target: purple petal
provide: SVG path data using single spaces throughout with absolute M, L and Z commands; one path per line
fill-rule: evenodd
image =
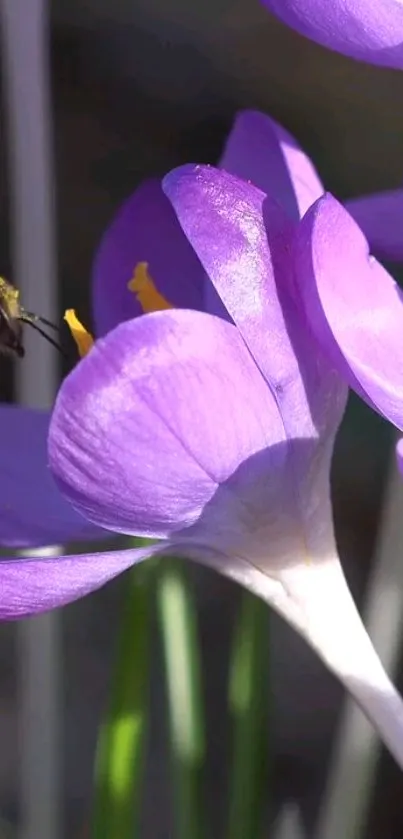
M 302 299 L 311 328 L 329 358 L 353 389 L 373 407 L 399 427 L 403 429 L 403 305 L 402 292 L 389 274 L 369 253 L 366 238 L 347 211 L 332 196 L 328 195 L 319 200 L 308 212 L 300 224 L 295 251 L 296 264 Z
M 365 196 L 345 202 L 345 206 L 363 231 L 369 243 L 370 249 L 377 257 L 397 261 L 403 260 L 403 189 L 397 189 Z
M 403 67 L 403 7 L 400 0 L 335 0 L 328 2 L 324 0 L 263 0 L 264 5 L 285 23 L 303 35 L 331 49 L 351 57 L 379 65 L 399 68 Z
M 166 551 L 166 545 L 149 545 L 144 548 L 64 556 L 40 556 L 0 560 L 0 620 L 8 620 L 26 617 L 59 607 L 80 598 L 101 587 L 133 565 L 149 557 Z
M 323 187 L 313 164 L 292 136 L 273 120 L 264 114 L 253 111 L 243 111 L 238 114 L 227 140 L 224 152 L 219 167 L 243 179 L 252 183 L 277 201 L 284 209 L 290 217 L 296 220 L 302 216 L 308 208 L 324 192 Z
M 403 438 L 400 438 L 396 446 L 396 452 L 397 464 L 400 472 L 403 476 Z
M 104 236 L 97 254 L 93 271 L 93 310 L 97 336 L 104 335 L 120 323 L 144 312 L 134 293 L 128 290 L 127 286 L 133 275 L 136 265 L 141 262 L 148 263 L 150 274 L 158 290 L 174 307 L 203 309 L 203 288 L 204 276 L 200 265 L 178 224 L 169 202 L 164 195 L 159 181 L 144 182 L 122 206 Z
M 49 437 L 50 465 L 58 483 L 73 505 L 91 520 L 107 528 L 121 532 L 162 538 L 194 525 L 220 485 L 229 479 L 239 465 L 257 452 L 283 440 L 284 432 L 275 401 L 235 327 L 220 319 L 196 312 L 174 310 L 145 316 L 122 325 L 98 342 L 86 358 L 79 363 L 61 387 L 52 419 Z M 266 473 L 269 468 L 270 454 L 266 458 Z
M 211 167 L 193 167 L 187 166 L 174 171 L 164 179 L 163 186 L 174 207 L 181 225 L 223 302 L 270 386 L 281 411 L 288 438 L 314 438 L 325 432 L 330 435 L 338 425 L 344 406 L 346 389 L 335 377 L 306 328 L 303 317 L 296 304 L 290 253 L 295 227 L 278 204 L 248 183 Z
M 218 554 L 186 542 L 180 544 L 170 542 L 150 545 L 143 548 L 55 557 L 41 556 L 0 560 L 0 620 L 12 620 L 24 618 L 63 606 L 98 589 L 134 565 L 154 556 L 162 556 L 168 554 L 189 558 L 203 563 L 225 574 L 255 593 L 267 597 L 266 592 L 271 590 L 270 581 L 264 578 L 262 572 L 236 557 L 224 562 Z
M 99 538 L 103 533 L 75 512 L 58 491 L 47 466 L 47 438 L 50 416 L 48 412 L 8 405 L 0 405 L 0 412 L 0 544 L 12 548 L 26 548 Z

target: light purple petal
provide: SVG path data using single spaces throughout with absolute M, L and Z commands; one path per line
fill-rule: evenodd
M 354 58 L 383 66 L 403 68 L 403 6 L 400 0 L 327 0 L 263 0 L 264 5 L 285 23 L 303 35 L 331 49 Z
M 403 476 L 403 438 L 400 438 L 396 446 L 396 452 L 397 464 L 400 472 Z
M 323 186 L 313 165 L 309 158 L 300 147 L 294 137 L 268 116 L 256 111 L 242 111 L 237 116 L 227 140 L 219 167 L 253 184 L 277 201 L 292 219 L 298 220 L 308 208 L 323 192 Z
M 0 621 L 20 619 L 61 607 L 93 592 L 134 565 L 151 557 L 173 555 L 203 563 L 228 576 L 261 596 L 270 589 L 270 582 L 265 578 L 260 570 L 251 566 L 239 557 L 224 557 L 216 551 L 198 543 L 195 539 L 184 538 L 178 541 L 164 541 L 142 547 L 124 550 L 62 556 L 44 555 L 39 548 L 35 556 L 0 559 Z
M 50 416 L 48 412 L 8 405 L 0 405 L 0 545 L 15 548 L 26 548 L 99 538 L 106 535 L 73 510 L 57 489 L 47 465 L 47 438 Z
M 301 295 L 312 331 L 331 361 L 354 390 L 373 407 L 403 430 L 403 301 L 402 292 L 389 274 L 369 253 L 367 242 L 362 232 L 346 210 L 332 196 L 328 195 L 319 200 L 308 212 L 300 224 L 295 251 L 295 257 Z
M 395 261 L 403 261 L 403 188 L 364 196 L 345 202 L 345 206 L 361 228 L 369 242 L 370 249 L 377 257 Z
M 63 384 L 57 399 L 49 435 L 50 465 L 59 485 L 74 506 L 90 519 L 107 528 L 125 533 L 161 537 L 184 531 L 196 522 L 221 485 L 227 481 L 243 461 L 283 440 L 284 433 L 276 402 L 234 326 L 222 320 L 202 313 L 174 310 L 145 316 L 122 325 L 98 342 L 88 356 L 80 362 Z M 281 468 L 284 451 L 265 454 L 265 476 L 273 468 Z M 243 485 L 252 483 L 258 469 L 243 472 Z
M 128 290 L 127 285 L 132 278 L 135 266 L 141 262 L 148 262 L 149 271 L 158 291 L 175 307 L 203 309 L 203 271 L 179 226 L 170 204 L 163 193 L 159 181 L 150 180 L 143 183 L 122 206 L 104 235 L 95 260 L 93 271 L 93 311 L 97 336 L 105 334 L 120 323 L 144 312 L 134 293 Z
M 0 559 L 0 620 L 8 620 L 25 617 L 50 610 L 64 605 L 96 590 L 134 564 L 145 559 L 159 550 L 159 546 L 150 546 L 144 548 L 88 554 L 50 557 L 46 556 L 30 558 Z
M 279 406 L 288 438 L 315 438 L 323 434 L 331 437 L 340 420 L 345 401 L 346 389 L 333 373 L 306 327 L 303 314 L 297 307 L 290 254 L 295 228 L 280 206 L 253 186 L 226 173 L 209 167 L 186 166 L 173 171 L 164 180 L 163 186 L 174 207 L 183 228 L 218 293 L 266 379 Z

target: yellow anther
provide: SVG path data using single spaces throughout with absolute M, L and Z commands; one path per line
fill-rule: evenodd
M 148 268 L 148 263 L 144 262 L 140 262 L 135 267 L 133 275 L 127 286 L 128 290 L 134 293 L 144 313 L 148 313 L 158 311 L 174 308 L 157 289 L 152 278 L 149 273 Z
M 64 315 L 64 319 L 67 323 L 78 349 L 79 354 L 81 358 L 88 354 L 94 343 L 93 337 L 91 335 L 84 327 L 78 319 L 74 309 L 67 309 Z

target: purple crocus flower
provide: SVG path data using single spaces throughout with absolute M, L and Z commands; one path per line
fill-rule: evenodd
M 399 68 L 403 68 L 403 7 L 400 0 L 333 0 L 329 3 L 324 0 L 263 0 L 264 5 L 283 22 L 301 34 L 328 48 L 356 59 L 378 65 Z
M 263 597 L 301 633 L 352 693 L 376 726 L 399 763 L 403 765 L 403 705 L 385 674 L 359 618 L 341 570 L 334 539 L 328 477 L 333 446 L 347 396 L 347 386 L 327 346 L 311 331 L 306 313 L 315 252 L 314 231 L 273 197 L 227 172 L 198 166 L 176 170 L 161 184 L 147 184 L 126 204 L 104 239 L 95 268 L 95 311 L 98 334 L 104 335 L 64 381 L 58 396 L 49 431 L 49 466 L 59 488 L 83 520 L 111 531 L 159 539 L 158 543 L 140 549 L 2 561 L 0 565 L 0 617 L 12 619 L 54 608 L 97 588 L 132 565 L 152 554 L 174 553 L 211 565 Z M 316 307 L 316 284 L 311 292 Z
M 222 316 L 192 309 L 159 311 L 122 323 L 100 340 L 66 379 L 58 395 L 49 433 L 49 461 L 56 483 L 77 511 L 96 525 L 118 532 L 156 538 L 162 541 L 144 549 L 14 562 L 7 560 L 0 565 L 2 617 L 13 617 L 55 607 L 96 587 L 149 554 L 174 553 L 209 564 L 251 589 L 275 607 L 311 644 L 354 695 L 377 726 L 399 762 L 403 764 L 402 705 L 379 662 L 357 614 L 342 573 L 334 541 L 329 489 L 329 472 L 334 438 L 344 410 L 347 388 L 309 332 L 302 309 L 293 265 L 297 226 L 274 200 L 243 180 L 209 167 L 186 167 L 169 175 L 163 187 L 178 217 L 178 262 L 193 248 L 188 282 L 191 287 L 193 268 L 206 271 L 204 305 L 216 312 L 219 299 Z M 173 263 L 167 263 L 167 282 L 152 285 L 162 307 L 174 285 Z M 144 306 L 151 302 L 144 276 L 140 273 L 135 286 Z M 194 302 L 200 301 L 199 273 L 195 272 Z

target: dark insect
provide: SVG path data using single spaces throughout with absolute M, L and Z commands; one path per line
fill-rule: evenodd
M 6 280 L 0 276 L 0 353 L 23 358 L 25 354 L 23 343 L 23 324 L 26 323 L 41 334 L 45 339 L 62 353 L 60 345 L 40 327 L 39 323 L 58 332 L 58 327 L 46 319 L 24 309 L 19 302 L 19 291 Z

